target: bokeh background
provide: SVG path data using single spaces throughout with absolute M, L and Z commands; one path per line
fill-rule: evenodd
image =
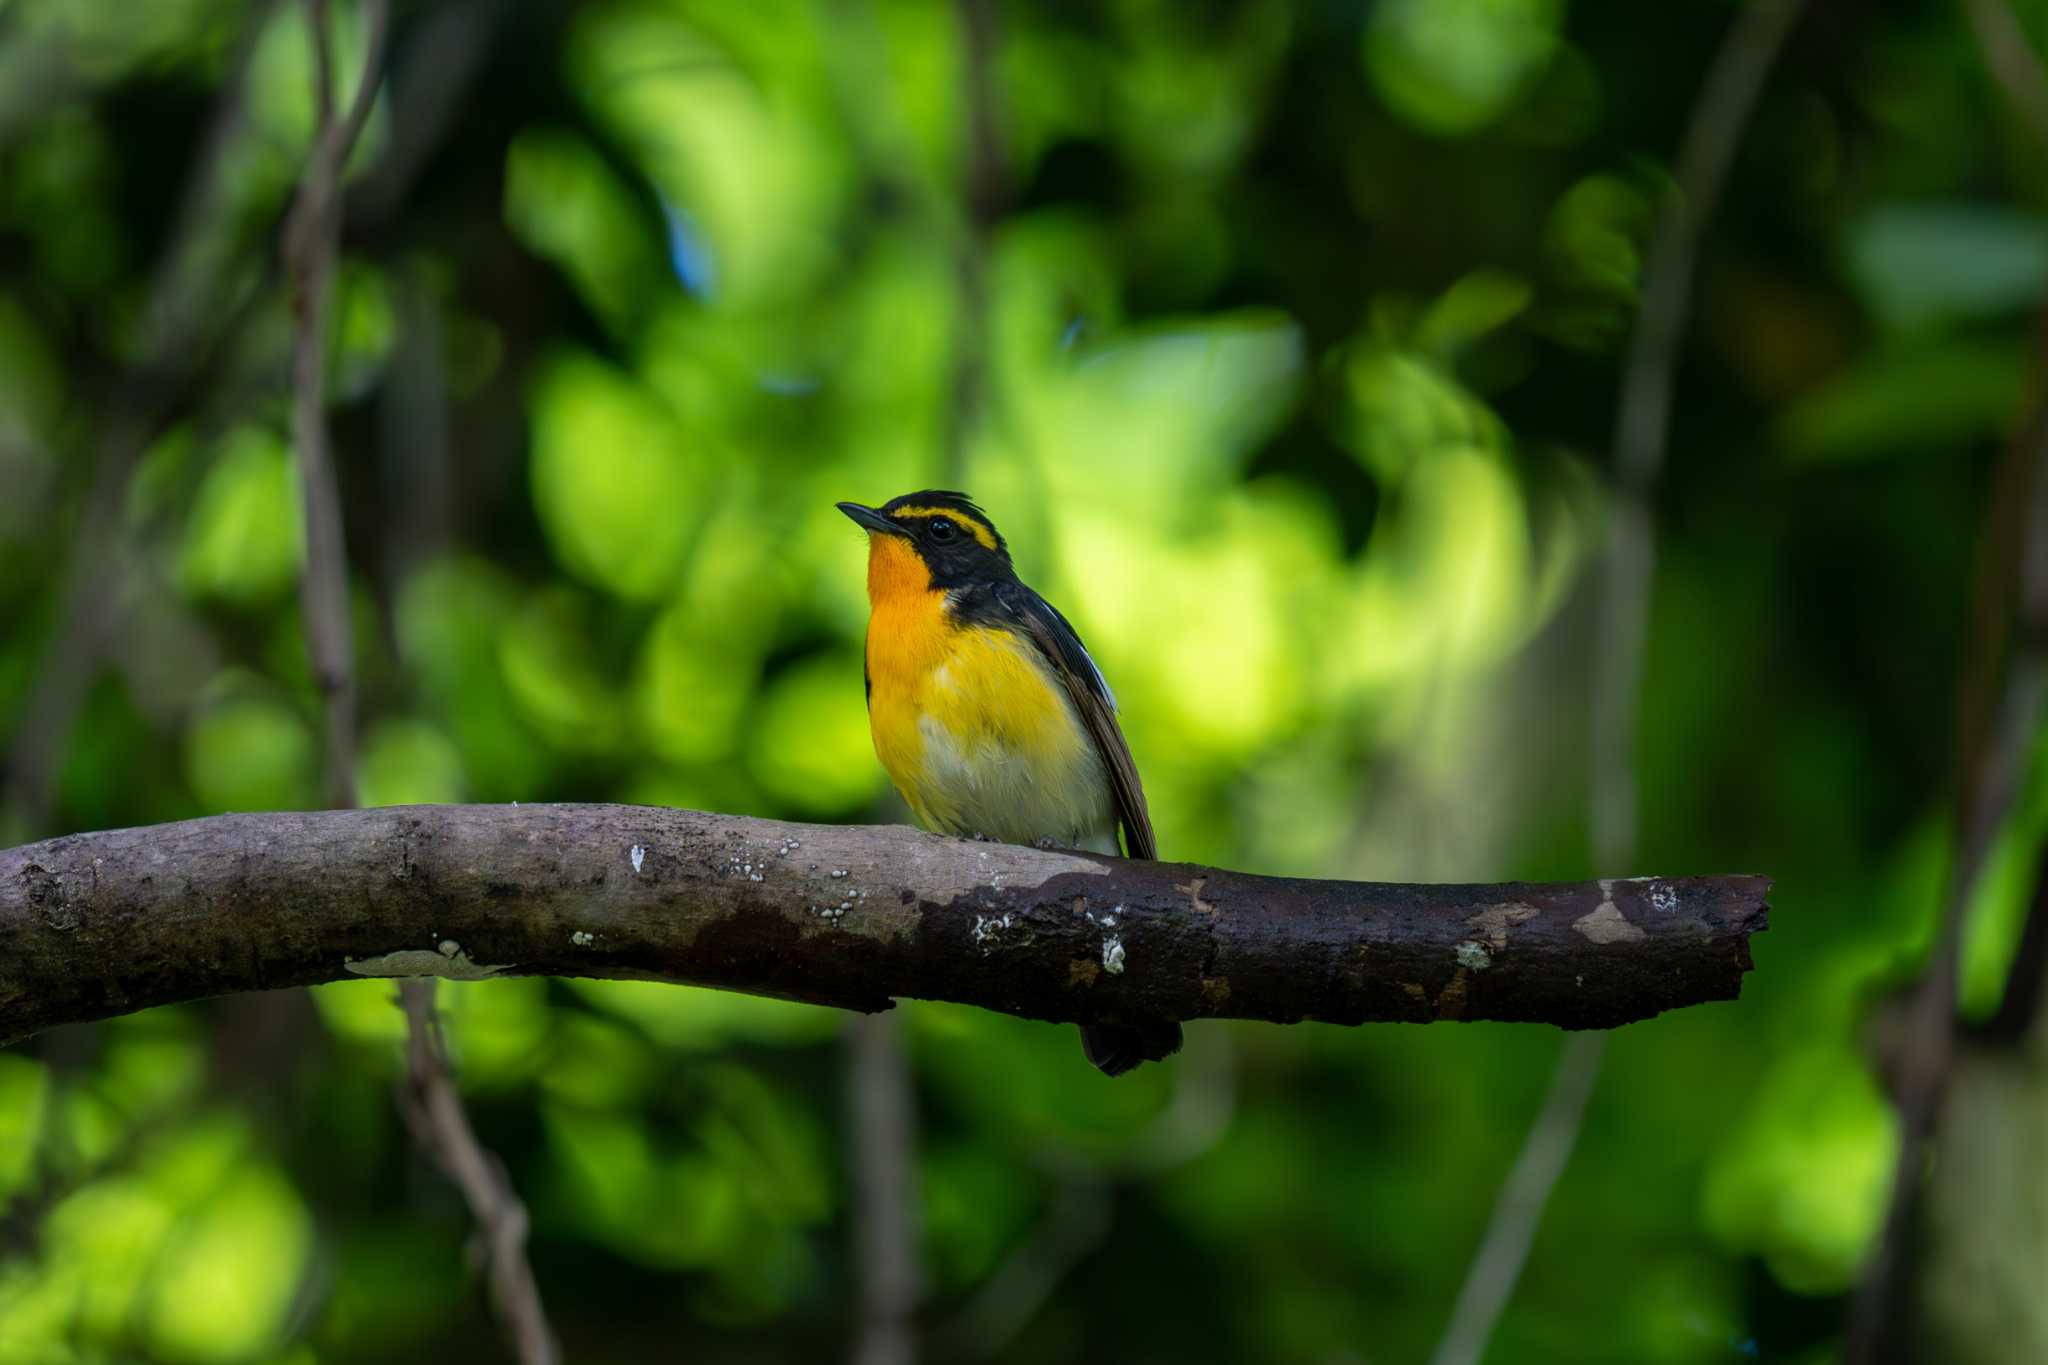
M 2048 155 L 1994 81 L 1963 5 L 1812 0 L 1774 55 L 1698 252 L 1664 467 L 1647 492 L 1655 547 L 1631 754 L 1639 823 L 1627 866 L 1595 865 L 1588 808 L 1617 399 L 1671 167 L 1735 4 L 1619 0 L 986 0 L 448 0 L 395 6 L 389 67 L 350 170 L 329 382 L 361 684 L 363 802 L 613 800 L 835 822 L 906 819 L 870 749 L 860 687 L 863 539 L 831 506 L 934 485 L 969 489 L 1007 531 L 1023 575 L 1068 611 L 1116 687 L 1166 855 L 1270 873 L 1417 880 L 1764 871 L 1777 887 L 1744 996 L 1617 1032 L 1487 1360 L 1505 1362 L 1828 1361 L 1884 1217 L 1900 1130 L 1886 1089 L 1886 1021 L 1927 958 L 1953 859 L 1958 677 L 2001 455 L 2025 417 L 2048 278 Z M 295 0 L 0 0 L 0 697 L 7 839 L 321 802 L 320 719 L 299 617 L 300 524 L 278 234 L 313 128 L 306 9 Z M 1112 1084 L 1083 1065 L 1071 1031 L 950 1006 L 906 1004 L 895 1035 L 911 1069 L 922 1354 L 930 1360 L 1419 1362 L 1429 1359 L 1564 1042 L 1541 1026 L 1192 1026 L 1186 1055 Z M 384 982 L 188 1006 L 59 1031 L 0 1052 L 0 1359 L 10 1362 L 402 1362 L 506 1359 L 473 1265 L 469 1211 L 412 1143 L 393 1100 L 406 1024 Z M 518 979 L 441 988 L 461 1090 L 532 1213 L 531 1260 L 571 1361 L 842 1359 L 860 1336 L 859 1169 L 843 1015 L 661 984 Z M 1938 1187 L 1899 1296 L 1931 1360 L 2048 1359 L 2048 1086 L 2039 1045 L 1964 1056 L 1993 1075 L 1943 1121 Z M 2009 803 L 1967 902 L 1960 1003 L 1967 1021 L 1998 1009 L 2048 818 L 2032 715 L 2022 713 Z M 2002 1 L 2024 66 L 2048 32 L 2048 4 Z M 364 13 L 333 0 L 338 70 L 361 69 Z

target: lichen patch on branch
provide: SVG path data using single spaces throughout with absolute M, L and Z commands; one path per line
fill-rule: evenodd
M 473 980 L 484 979 L 508 970 L 507 964 L 492 965 L 478 964 L 453 940 L 442 940 L 436 950 L 404 949 L 364 959 L 344 959 L 346 971 L 359 976 L 385 978 L 414 977 L 436 977 L 453 980 Z M 581 938 L 587 942 L 589 935 L 584 934 Z
M 1510 927 L 1537 917 L 1541 913 L 1536 907 L 1522 902 L 1505 902 L 1488 908 L 1468 918 L 1467 925 L 1476 931 L 1477 938 L 1493 951 L 1501 951 L 1508 946 Z
M 1125 969 L 1126 951 L 1120 935 L 1110 934 L 1102 940 L 1101 961 L 1103 970 L 1113 975 L 1121 975 Z

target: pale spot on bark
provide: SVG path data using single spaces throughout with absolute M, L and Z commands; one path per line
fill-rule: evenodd
M 1089 959 L 1072 959 L 1069 965 L 1068 986 L 1092 987 L 1101 975 L 1101 969 L 1096 961 Z
M 1594 943 L 1603 944 L 1640 941 L 1648 937 L 1646 932 L 1626 919 L 1613 901 L 1612 879 L 1603 879 L 1600 883 L 1604 898 L 1597 909 L 1574 922 L 1573 928 Z
M 1490 907 L 1468 918 L 1467 923 L 1485 945 L 1495 951 L 1503 950 L 1508 944 L 1510 927 L 1534 918 L 1540 913 L 1536 907 L 1520 902 L 1504 902 Z
M 1186 893 L 1189 897 L 1192 908 L 1199 913 L 1214 914 L 1218 907 L 1201 897 L 1201 892 L 1206 883 L 1207 877 L 1196 877 L 1188 883 L 1176 885 L 1174 889 Z
M 1228 977 L 1204 977 L 1201 984 L 1202 992 L 1205 1000 L 1212 1009 L 1222 1009 L 1228 1002 L 1231 995 L 1231 987 Z

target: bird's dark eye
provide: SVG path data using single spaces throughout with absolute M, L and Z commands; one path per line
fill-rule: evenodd
M 954 522 L 946 518 L 934 518 L 928 532 L 930 539 L 936 543 L 949 543 L 959 535 L 959 529 Z

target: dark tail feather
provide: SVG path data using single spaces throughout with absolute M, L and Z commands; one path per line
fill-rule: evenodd
M 1084 1051 L 1090 1063 L 1110 1077 L 1119 1076 L 1146 1061 L 1159 1061 L 1178 1051 L 1182 1044 L 1182 1029 L 1178 1022 L 1128 1025 L 1082 1025 L 1080 1029 Z

